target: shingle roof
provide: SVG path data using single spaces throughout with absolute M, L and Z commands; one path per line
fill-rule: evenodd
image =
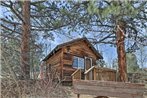
M 42 60 L 45 61 L 50 58 L 53 54 L 60 50 L 63 46 L 67 46 L 73 43 L 78 41 L 82 41 L 82 40 L 87 42 L 89 46 L 96 55 L 98 58 L 103 59 L 103 58 L 94 47 L 89 41 L 86 37 L 82 38 L 78 38 L 64 43 L 57 45 L 46 57 Z

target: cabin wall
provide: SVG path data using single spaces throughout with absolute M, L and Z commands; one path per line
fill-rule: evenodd
M 64 81 L 64 80 L 67 81 L 72 81 L 72 79 L 71 74 L 76 71 L 76 69 L 72 67 L 73 60 L 73 56 L 76 56 L 84 58 L 84 57 L 88 57 L 92 58 L 92 65 L 95 65 L 96 63 L 97 58 L 96 54 L 91 50 L 93 49 L 90 49 L 87 43 L 87 42 L 82 41 L 78 42 L 80 41 L 72 43 L 67 46 L 66 45 L 62 47 L 59 51 L 52 55 L 46 62 L 47 67 L 47 69 L 48 67 L 47 72 L 50 73 L 58 72 L 60 74 L 60 78 Z M 54 71 L 52 72 L 50 70 L 50 69 Z M 50 67 L 52 68 L 49 68 Z M 69 80 L 66 80 L 67 79 Z
M 96 63 L 97 57 L 95 53 L 88 47 L 88 44 L 83 41 L 79 42 L 72 44 L 69 46 L 67 46 L 63 48 L 64 60 L 65 63 L 63 64 L 72 64 L 72 57 L 74 56 L 78 56 L 83 58 L 86 57 L 91 57 L 93 61 L 94 65 Z M 68 48 L 70 48 L 69 50 L 68 52 Z
M 62 55 L 62 50 L 59 50 L 59 51 L 51 56 L 46 62 L 46 76 L 49 77 L 53 78 L 57 78 L 57 76 L 60 76 L 61 78 L 61 70 L 62 72 L 61 65 L 62 56 L 61 53 Z
M 76 55 L 81 57 L 88 56 L 86 57 L 91 57 L 96 60 L 96 58 L 97 58 L 95 53 L 91 50 L 86 42 L 82 41 L 78 42 L 76 42 L 72 44 L 68 47 L 69 46 L 65 47 L 64 48 L 64 53 L 67 53 L 67 49 L 70 48 L 69 53 L 73 55 Z
M 96 63 L 97 57 L 91 49 L 89 48 L 87 43 L 83 41 L 75 43 L 74 43 L 69 46 L 67 46 L 63 47 L 63 76 L 71 76 L 71 75 L 76 69 L 72 67 L 73 60 L 73 56 L 76 56 L 84 58 L 84 57 L 88 57 L 92 58 L 93 65 L 97 64 Z

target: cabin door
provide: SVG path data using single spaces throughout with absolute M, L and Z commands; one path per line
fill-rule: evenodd
M 92 58 L 86 57 L 85 58 L 85 72 L 92 67 Z M 89 73 L 85 74 L 85 80 L 92 80 L 93 78 L 93 74 L 91 70 Z

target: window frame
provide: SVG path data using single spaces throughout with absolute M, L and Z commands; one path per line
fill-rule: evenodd
M 81 57 L 77 56 L 73 56 L 72 65 L 73 68 L 80 69 L 85 69 L 85 59 Z M 74 58 L 77 58 L 78 62 L 77 60 L 77 67 L 75 67 L 73 66 L 74 62 Z M 83 67 L 79 66 L 79 62 L 81 58 L 83 61 L 83 66 L 81 66 Z

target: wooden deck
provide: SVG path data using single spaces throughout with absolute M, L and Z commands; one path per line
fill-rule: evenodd
M 85 94 L 89 95 L 104 96 L 114 97 L 125 98 L 143 98 L 143 96 L 145 89 L 145 85 L 143 84 L 128 83 L 118 82 L 108 81 L 104 81 L 88 80 L 73 80 L 73 84 L 74 92 L 75 93 L 79 95 L 80 94 Z
M 111 69 L 107 68 L 97 67 L 98 66 L 93 66 L 87 70 L 82 74 L 82 73 L 81 69 L 77 69 L 73 74 L 72 72 L 72 76 L 71 74 L 73 81 L 74 79 L 85 80 L 96 80 L 111 81 L 116 81 L 116 70 Z

